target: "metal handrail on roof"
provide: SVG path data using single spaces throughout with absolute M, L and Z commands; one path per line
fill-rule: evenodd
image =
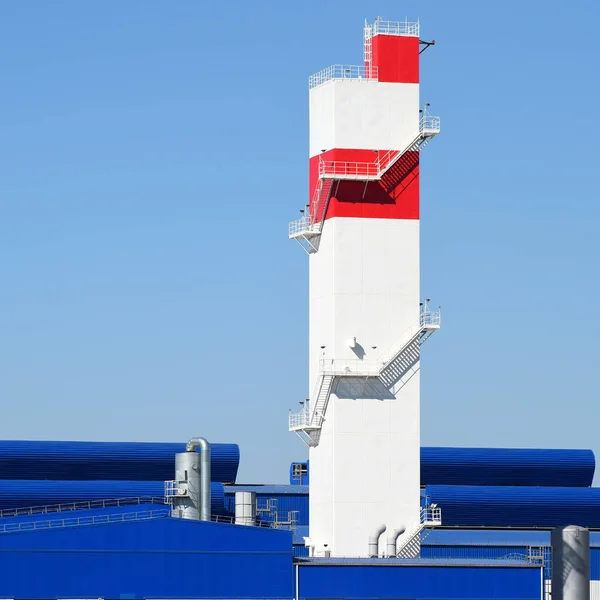
M 331 80 L 378 81 L 379 71 L 377 66 L 351 65 L 334 64 L 327 67 L 309 77 L 309 90 Z
M 378 17 L 372 24 L 365 23 L 365 38 L 373 37 L 377 35 L 401 36 L 418 37 L 420 34 L 420 21 L 412 22 L 407 19 L 403 21 L 394 21 L 384 20 Z
M 89 525 L 105 524 L 119 522 L 125 522 L 164 518 L 168 517 L 168 513 L 164 508 L 160 510 L 151 510 L 100 515 L 94 515 L 75 517 L 67 517 L 34 521 L 29 520 L 15 523 L 0 524 L 0 534 L 5 534 L 26 531 L 32 531 Z
M 163 497 L 145 496 L 139 497 L 132 497 L 75 502 L 41 506 L 27 507 L 0 510 L 0 518 L 9 517 L 62 512 L 69 511 L 126 506 L 145 504 L 159 504 L 163 505 L 165 502 Z

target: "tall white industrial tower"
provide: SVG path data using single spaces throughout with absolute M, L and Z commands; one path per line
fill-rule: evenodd
M 377 553 L 368 538 L 378 538 L 379 525 L 386 524 L 388 532 L 405 527 L 398 543 L 400 548 L 417 539 L 420 525 L 420 345 L 440 324 L 440 311 L 430 311 L 426 302 L 420 304 L 419 231 L 419 151 L 440 131 L 439 119 L 419 108 L 419 23 L 377 20 L 364 28 L 364 66 L 334 65 L 310 77 L 310 197 L 302 218 L 290 224 L 290 237 L 298 240 L 310 256 L 310 398 L 300 413 L 290 415 L 290 429 L 298 433 L 310 448 L 310 533 L 307 542 L 314 556 L 364 556 Z M 379 541 L 378 554 L 385 553 L 385 533 Z

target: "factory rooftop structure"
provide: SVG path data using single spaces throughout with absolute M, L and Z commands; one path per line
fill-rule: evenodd
M 586 450 L 491 449 L 471 448 L 421 448 L 422 507 L 437 505 L 443 518 L 420 530 L 420 558 L 310 558 L 304 540 L 309 531 L 310 463 L 291 463 L 288 484 L 245 484 L 236 480 L 241 452 L 236 444 L 211 444 L 211 522 L 175 518 L 165 491 L 165 481 L 174 477 L 175 455 L 184 453 L 187 444 L 0 441 L 0 587 L 0 596 L 17 598 L 84 597 L 93 591 L 100 597 L 117 597 L 128 590 L 132 597 L 168 596 L 288 598 L 295 594 L 293 570 L 297 568 L 303 598 L 322 597 L 333 589 L 353 589 L 385 598 L 392 588 L 419 597 L 455 598 L 470 593 L 483 597 L 539 597 L 540 576 L 550 579 L 549 530 L 559 524 L 573 523 L 600 530 L 600 497 L 597 488 L 591 487 L 595 466 L 593 452 Z M 600 532 L 591 537 L 591 587 L 600 586 Z M 239 512 L 239 497 L 249 493 L 255 503 L 249 517 Z M 38 578 L 25 577 L 33 560 L 38 566 Z M 230 578 L 232 569 L 241 576 Z
M 0 441 L 0 597 L 18 600 L 184 598 L 234 600 L 315 600 L 324 598 L 446 600 L 550 600 L 600 600 L 600 544 L 594 530 L 600 530 L 600 490 L 592 487 L 596 460 L 590 450 L 485 449 L 420 447 L 421 346 L 442 328 L 441 310 L 420 294 L 421 153 L 441 131 L 441 121 L 420 98 L 420 55 L 435 42 L 421 39 L 419 22 L 377 20 L 364 26 L 361 64 L 330 66 L 309 78 L 310 129 L 308 167 L 309 192 L 298 219 L 291 222 L 287 233 L 308 254 L 310 283 L 308 396 L 288 419 L 288 428 L 306 444 L 309 460 L 293 463 L 285 485 L 237 481 L 241 449 L 234 443 L 212 443 L 200 436 L 181 443 Z

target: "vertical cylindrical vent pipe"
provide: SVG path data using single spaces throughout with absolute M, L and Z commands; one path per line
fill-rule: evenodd
M 551 586 L 553 600 L 590 600 L 590 539 L 589 530 L 582 527 L 570 525 L 553 529 L 551 533 L 552 561 L 552 581 Z
M 199 508 L 201 492 L 201 477 L 199 461 L 199 455 L 195 453 L 185 452 L 175 454 L 175 477 L 177 485 L 177 495 L 174 499 L 173 508 L 173 516 L 187 519 L 198 520 L 200 516 Z
M 200 437 L 190 438 L 186 446 L 186 452 L 196 452 L 197 447 L 201 449 L 200 458 L 200 520 L 207 521 L 211 521 L 211 459 L 210 444 L 206 438 Z
M 392 558 L 396 557 L 397 540 L 399 536 L 403 534 L 406 530 L 406 526 L 402 526 L 392 531 L 391 535 L 387 539 L 387 544 L 386 553 L 387 557 Z
M 378 551 L 379 545 L 379 540 L 380 536 L 384 533 L 387 527 L 384 523 L 375 529 L 369 538 L 368 545 L 368 556 L 374 558 L 378 557 L 379 553 Z

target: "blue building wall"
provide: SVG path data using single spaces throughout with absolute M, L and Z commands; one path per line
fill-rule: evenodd
M 436 545 L 423 545 L 421 548 L 421 557 L 425 559 L 456 559 L 497 560 L 504 559 L 508 557 L 516 558 L 518 556 L 526 557 L 527 546 L 474 546 L 470 545 L 456 546 Z
M 25 532 L 0 535 L 0 597 L 21 598 L 143 598 L 147 597 L 178 598 L 292 598 L 294 591 L 291 542 L 291 532 L 240 526 L 163 518 L 152 520 Z
M 422 559 L 443 560 L 459 560 L 463 559 L 484 560 L 501 560 L 509 558 L 527 557 L 529 547 L 550 547 L 550 532 L 524 532 L 514 531 L 514 539 L 509 540 L 503 539 L 495 540 L 484 531 L 479 532 L 465 532 L 464 540 L 456 540 L 450 543 L 437 543 L 431 539 L 433 533 L 424 541 L 421 547 L 421 555 Z M 591 580 L 600 581 L 600 540 L 597 540 L 590 550 L 591 572 Z M 305 546 L 303 541 L 295 536 L 293 548 L 294 558 L 307 558 L 310 551 Z M 473 533 L 483 534 L 470 540 L 466 539 Z M 441 533 L 454 534 L 450 531 L 435 532 Z
M 590 547 L 590 578 L 593 580 L 600 581 L 600 547 Z
M 520 566 L 460 565 L 455 566 L 428 564 L 424 560 L 420 566 L 391 566 L 392 561 L 386 561 L 388 565 L 377 566 L 350 560 L 342 564 L 318 564 L 307 559 L 299 565 L 299 597 L 303 599 L 374 599 L 396 599 L 400 598 L 423 599 L 468 599 L 539 600 L 541 596 L 541 577 L 540 568 Z
M 294 462 L 290 464 L 289 483 L 291 485 L 309 485 L 310 460 L 305 462 Z M 298 475 L 298 471 L 301 471 L 300 475 Z
M 175 453 L 185 452 L 185 443 L 105 442 L 33 441 L 0 441 L 0 480 L 12 479 L 21 480 L 96 480 L 161 481 L 174 479 L 174 469 Z M 211 479 L 216 482 L 233 483 L 236 479 L 240 457 L 239 446 L 235 444 L 216 444 L 211 444 Z
M 569 524 L 595 528 L 600 528 L 600 488 L 519 487 L 455 486 L 444 486 L 432 485 L 426 487 L 425 498 L 427 502 L 437 504 L 442 510 L 442 521 L 445 526 L 554 527 Z

